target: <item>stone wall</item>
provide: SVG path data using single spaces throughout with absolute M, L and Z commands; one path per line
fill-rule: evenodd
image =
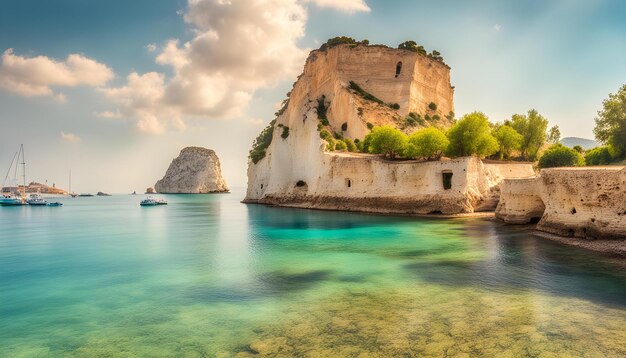
M 540 218 L 537 225 L 538 230 L 563 236 L 586 238 L 626 238 L 626 168 L 619 167 L 559 168 L 542 170 L 539 176 L 533 179 L 515 179 L 505 180 L 501 188 L 501 199 L 496 211 L 496 216 L 506 222 L 523 224 L 531 222 L 535 218 Z

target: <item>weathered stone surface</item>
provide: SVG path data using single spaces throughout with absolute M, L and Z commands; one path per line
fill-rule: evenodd
M 541 217 L 537 226 L 538 230 L 562 236 L 601 239 L 626 239 L 626 167 L 588 167 L 586 168 L 565 168 L 543 169 L 537 178 L 523 180 L 515 179 L 505 180 L 502 186 L 501 199 L 496 211 L 496 216 L 506 222 L 517 223 L 528 223 L 533 218 Z
M 388 213 L 407 213 L 422 214 L 435 213 L 452 214 L 494 210 L 499 197 L 498 183 L 504 178 L 534 176 L 531 164 L 503 164 L 487 163 L 475 158 L 462 158 L 435 162 L 399 161 L 387 161 L 373 155 L 331 152 L 325 152 L 326 142 L 320 138 L 318 127 L 317 101 L 324 96 L 328 109 L 327 116 L 331 130 L 351 139 L 362 139 L 369 131 L 367 123 L 378 125 L 389 124 L 399 127 L 409 112 L 438 117 L 437 125 L 445 127 L 451 123 L 444 116 L 453 110 L 453 88 L 450 84 L 450 68 L 444 64 L 413 52 L 374 46 L 351 46 L 345 45 L 322 51 L 313 51 L 307 60 L 303 72 L 291 92 L 287 109 L 277 118 L 273 139 L 264 158 L 255 164 L 250 161 L 248 169 L 248 190 L 244 201 L 286 206 Z M 399 110 L 367 100 L 348 88 L 352 80 L 366 91 L 387 103 L 399 103 Z M 443 170 L 453 173 L 452 188 L 444 190 L 442 180 Z M 290 128 L 288 138 L 282 138 L 280 125 Z M 396 78 L 396 65 L 402 62 L 402 70 Z M 431 102 L 436 104 L 436 110 L 427 108 Z M 408 133 L 418 127 L 404 128 Z
M 221 174 L 221 169 L 219 159 L 213 150 L 199 147 L 187 147 L 182 150 L 177 158 L 172 161 L 164 177 L 155 184 L 155 190 L 160 193 L 189 193 L 191 194 L 204 193 L 228 192 L 228 188 L 226 183 Z

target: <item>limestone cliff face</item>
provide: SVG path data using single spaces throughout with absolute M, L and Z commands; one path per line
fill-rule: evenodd
M 501 199 L 496 211 L 496 216 L 506 222 L 515 223 L 526 223 L 538 220 L 537 229 L 543 231 L 563 236 L 587 238 L 626 238 L 626 168 L 617 167 L 591 168 L 567 168 L 543 169 L 537 178 L 523 180 L 515 179 L 505 180 L 502 186 Z
M 159 193 L 187 193 L 191 194 L 223 192 L 229 191 L 227 185 L 221 174 L 221 169 L 219 159 L 213 150 L 199 147 L 187 147 L 182 150 L 177 158 L 172 161 L 164 177 L 155 184 L 155 190 Z
M 324 51 L 314 50 L 307 60 L 303 72 L 291 91 L 287 107 L 276 119 L 271 145 L 267 148 L 265 157 L 256 163 L 250 161 L 248 169 L 248 190 L 244 201 L 279 205 L 331 209 L 399 213 L 455 213 L 494 209 L 499 195 L 497 185 L 502 178 L 535 175 L 529 164 L 488 165 L 475 158 L 461 158 L 449 161 L 420 163 L 414 161 L 400 162 L 388 162 L 376 156 L 361 154 L 329 152 L 325 150 L 326 142 L 320 138 L 320 127 L 353 139 L 362 139 L 369 132 L 368 123 L 375 125 L 390 124 L 409 132 L 423 126 L 450 126 L 446 115 L 453 111 L 453 88 L 450 84 L 450 68 L 443 63 L 413 52 L 377 46 L 359 46 L 341 45 Z M 403 126 L 404 119 L 409 112 L 436 119 L 411 128 Z M 328 125 L 322 125 L 317 110 L 320 100 L 327 109 Z M 442 180 L 444 172 L 453 174 L 452 189 L 444 189 Z M 349 85 L 351 81 L 384 103 L 373 101 Z M 289 128 L 286 136 L 282 135 L 285 127 Z

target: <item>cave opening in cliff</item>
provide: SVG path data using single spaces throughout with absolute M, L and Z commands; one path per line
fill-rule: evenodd
M 443 171 L 442 174 L 443 186 L 445 190 L 448 190 L 452 188 L 452 178 L 453 174 L 452 171 L 446 170 L 447 171 Z
M 351 186 L 351 180 L 346 178 L 345 181 L 347 187 L 350 188 Z
M 402 67 L 402 63 L 403 62 L 399 61 L 396 66 L 396 72 L 395 76 L 396 78 L 400 75 Z

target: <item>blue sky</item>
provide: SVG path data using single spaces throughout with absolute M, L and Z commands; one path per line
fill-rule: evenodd
M 626 1 L 436 1 L 312 0 L 306 3 L 289 0 L 261 0 L 267 8 L 285 6 L 302 18 L 286 25 L 287 31 L 275 31 L 267 43 L 283 45 L 284 57 L 272 58 L 278 71 L 269 79 L 253 75 L 243 84 L 229 79 L 215 80 L 216 71 L 212 66 L 237 69 L 215 57 L 216 49 L 227 49 L 231 44 L 209 43 L 212 47 L 193 47 L 186 53 L 183 43 L 195 41 L 201 32 L 209 33 L 222 15 L 208 0 L 194 1 L 194 7 L 182 0 L 164 1 L 147 0 L 91 2 L 77 0 L 49 1 L 4 1 L 0 15 L 0 54 L 10 49 L 17 60 L 43 56 L 57 63 L 65 61 L 70 54 L 78 54 L 90 67 L 100 70 L 101 80 L 81 72 L 43 88 L 49 93 L 33 95 L 33 88 L 18 93 L 9 86 L 34 79 L 13 77 L 10 85 L 1 85 L 8 72 L 0 71 L 0 168 L 3 174 L 20 142 L 26 144 L 29 180 L 56 182 L 60 186 L 67 187 L 67 173 L 72 167 L 75 191 L 141 192 L 161 177 L 173 157 L 186 145 L 198 145 L 215 149 L 222 160 L 225 177 L 232 186 L 245 186 L 247 153 L 254 137 L 273 116 L 276 103 L 281 101 L 302 68 L 303 54 L 333 36 L 346 35 L 392 46 L 411 38 L 431 50 L 438 49 L 452 68 L 452 84 L 456 87 L 455 104 L 457 115 L 479 109 L 496 122 L 534 107 L 560 128 L 563 135 L 592 138 L 593 119 L 604 98 L 626 83 Z M 220 96 L 214 93 L 194 100 L 176 98 L 176 81 L 190 72 L 207 74 L 211 80 L 197 84 L 222 92 L 224 98 L 208 106 L 202 100 Z M 154 88 L 162 78 L 164 98 L 176 108 L 153 102 L 148 110 L 141 106 L 145 98 L 134 98 L 128 104 L 125 95 L 138 91 L 127 76 L 134 72 L 142 89 Z M 241 23 L 257 24 L 258 20 L 239 6 L 239 14 L 225 13 L 227 22 L 218 31 L 222 37 Z M 245 66 L 261 65 L 247 60 L 254 49 L 234 46 Z M 179 39 L 169 55 L 159 59 L 170 39 Z M 206 63 L 190 65 L 177 60 L 197 62 L 205 50 Z M 102 118 L 105 111 L 118 118 Z M 233 35 L 232 43 L 246 40 Z

